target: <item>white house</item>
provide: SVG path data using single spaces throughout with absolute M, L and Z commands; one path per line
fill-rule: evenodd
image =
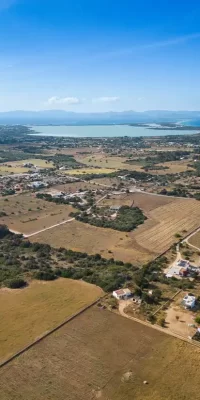
M 114 291 L 113 292 L 113 297 L 114 297 L 119 300 L 125 300 L 127 299 L 132 295 L 131 291 L 127 288 L 123 289 L 121 289 Z
M 188 308 L 192 309 L 195 305 L 196 301 L 196 297 L 190 294 L 187 294 L 183 299 L 183 305 L 187 308 Z

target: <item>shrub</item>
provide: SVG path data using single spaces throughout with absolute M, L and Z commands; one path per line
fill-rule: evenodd
M 36 273 L 34 277 L 36 277 L 34 278 L 40 280 L 51 281 L 57 279 L 57 276 L 52 272 L 54 271 L 40 271 Z
M 8 288 L 15 289 L 24 287 L 28 284 L 27 283 L 25 280 L 18 278 L 14 279 L 12 279 L 5 282 L 5 284 Z
M 162 317 L 158 320 L 158 323 L 161 327 L 165 327 L 165 319 L 166 318 Z
M 196 316 L 195 321 L 197 324 L 200 324 L 200 314 Z

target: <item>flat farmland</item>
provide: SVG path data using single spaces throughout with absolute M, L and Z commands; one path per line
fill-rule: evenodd
M 62 247 L 74 250 L 75 251 L 87 252 L 89 254 L 93 254 L 100 253 L 103 257 L 110 258 L 114 257 L 116 259 L 122 260 L 126 262 L 131 262 L 138 264 L 148 261 L 152 258 L 152 252 L 146 249 L 142 246 L 138 245 L 131 233 L 120 232 L 115 230 L 96 227 L 77 221 L 74 221 L 54 228 L 30 237 L 31 242 L 47 243 L 56 248 Z
M 70 322 L 1 369 L 0 374 L 1 400 L 12 400 L 20 398 L 22 400 L 56 400 L 92 400 L 96 399 L 105 400 L 185 400 L 189 398 L 198 399 L 200 387 L 198 369 L 200 358 L 200 350 L 194 348 L 188 344 L 177 340 L 159 332 L 150 327 L 146 327 L 108 311 L 99 309 L 95 306 L 91 308 Z M 144 385 L 145 380 L 148 384 Z
M 178 160 L 180 161 L 166 162 L 161 164 L 157 164 L 157 166 L 161 166 L 168 167 L 168 169 L 164 170 L 153 170 L 149 171 L 150 173 L 158 175 L 172 174 L 179 173 L 187 171 L 191 171 L 195 169 L 188 167 L 188 164 L 193 160 Z
M 189 244 L 190 244 L 200 249 L 200 231 L 197 232 L 188 239 Z
M 51 282 L 32 281 L 29 286 L 23 289 L 14 290 L 4 289 L 0 290 L 0 352 L 0 360 L 1 362 L 33 341 L 38 337 L 56 326 L 70 316 L 82 308 L 91 303 L 103 294 L 102 290 L 94 285 L 91 285 L 81 281 L 76 281 L 69 279 L 61 279 Z
M 97 154 L 101 151 L 99 147 L 95 147 L 89 146 L 90 147 L 85 147 L 65 148 L 65 147 L 60 150 L 56 148 L 54 149 L 49 150 L 50 153 L 57 154 L 75 155 L 82 155 L 80 156 L 85 157 L 89 154 L 93 154 L 93 153 Z
M 32 158 L 29 159 L 11 162 L 9 162 L 0 165 L 0 174 L 2 171 L 2 173 L 6 172 L 7 173 L 15 173 L 13 174 L 22 173 L 26 173 L 31 169 L 23 166 L 23 164 L 30 163 L 37 167 L 42 168 L 53 168 L 53 163 L 42 159 L 30 159 Z
M 104 199 L 101 204 L 104 205 L 110 205 L 108 206 L 117 205 L 126 205 L 130 206 L 133 205 L 138 207 L 142 209 L 146 215 L 149 211 L 156 209 L 161 206 L 164 206 L 173 202 L 177 201 L 176 199 L 172 197 L 151 195 L 144 193 L 134 192 L 136 193 L 123 193 L 119 195 L 118 194 L 114 195 L 111 195 L 109 199 Z
M 147 230 L 144 224 L 138 228 L 135 232 L 135 238 L 138 244 L 145 244 L 145 248 L 149 249 L 155 249 L 158 254 L 164 252 L 168 248 L 174 243 L 175 239 L 174 235 L 178 233 L 182 234 L 185 230 L 184 235 L 191 232 L 200 225 L 200 204 L 198 201 L 191 199 L 174 199 L 174 201 L 169 204 L 159 207 L 154 210 L 150 211 L 150 218 L 155 224 Z M 148 219 L 146 222 L 148 223 Z
M 85 191 L 86 190 L 91 190 L 98 189 L 95 185 L 94 183 L 86 182 L 71 182 L 69 183 L 57 185 L 53 187 L 53 190 L 61 191 L 69 193 L 73 193 L 81 189 L 81 190 Z M 46 191 L 49 192 L 49 189 Z
M 29 168 L 26 168 L 22 166 L 18 165 L 12 165 L 12 163 L 9 163 L 5 164 L 1 164 L 0 167 L 0 174 L 4 175 L 5 174 L 9 174 L 13 173 L 14 174 L 23 173 L 27 173 L 29 170 Z
M 167 250 L 176 240 L 175 235 L 177 233 L 184 234 L 189 233 L 199 226 L 200 222 L 200 203 L 192 199 L 179 199 L 140 193 L 134 193 L 120 198 L 106 200 L 104 204 L 120 204 L 118 205 L 126 204 L 130 205 L 134 200 L 134 204 L 142 209 L 148 219 L 134 231 L 130 232 L 122 232 L 110 229 L 97 227 L 77 221 L 73 221 L 69 223 L 39 234 L 32 237 L 31 240 L 49 244 L 54 247 L 63 247 L 70 248 L 77 251 L 87 252 L 89 254 L 94 254 L 99 253 L 104 257 L 119 259 L 125 262 L 131 262 L 136 265 L 140 265 L 148 261 Z
M 72 175 L 79 175 L 96 174 L 109 174 L 113 172 L 116 172 L 116 169 L 105 167 L 107 168 L 92 168 L 84 167 L 80 169 L 74 169 L 63 171 L 62 172 L 63 174 Z
M 85 156 L 83 155 L 79 155 L 75 156 L 76 160 L 88 166 L 95 167 L 105 168 L 120 169 L 124 169 L 142 171 L 141 166 L 143 166 L 139 163 L 135 162 L 135 164 L 130 164 L 126 163 L 127 159 L 126 157 L 115 156 L 111 156 L 103 153 L 96 153 L 98 154 L 93 154 Z
M 16 165 L 14 164 L 18 165 L 19 163 L 21 164 L 30 163 L 34 165 L 35 166 L 42 168 L 53 168 L 54 166 L 52 162 L 47 160 L 41 159 L 30 159 L 32 158 L 24 160 L 23 160 L 19 162 L 20 161 L 11 164 Z
M 36 198 L 35 195 L 27 194 L 21 194 L 17 196 L 12 196 L 4 197 L 0 199 L 0 210 L 6 213 L 7 216 L 1 217 L 1 223 L 7 225 L 11 229 L 20 233 L 29 234 L 61 222 L 69 218 L 70 211 L 74 211 L 74 208 L 68 205 L 55 205 L 54 203 L 48 202 L 44 200 Z

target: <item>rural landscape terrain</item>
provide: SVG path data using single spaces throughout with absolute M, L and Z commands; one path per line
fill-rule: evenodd
M 40 136 L 28 127 L 20 125 L 1 125 L 0 130 L 0 370 L 1 399 L 6 400 L 23 399 L 53 399 L 148 400 L 184 400 L 190 397 L 198 400 L 200 385 L 197 371 L 200 357 L 200 133 L 187 135 L 132 137 L 91 138 Z

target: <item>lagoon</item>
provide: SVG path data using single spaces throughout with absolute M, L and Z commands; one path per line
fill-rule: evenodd
M 84 125 L 74 126 L 64 125 L 54 126 L 50 125 L 48 126 L 31 126 L 30 128 L 34 131 L 31 135 L 47 136 L 60 137 L 75 137 L 79 138 L 88 137 L 92 137 L 96 138 L 101 137 L 121 137 L 126 136 L 130 137 L 153 136 L 179 135 L 180 134 L 193 134 L 198 132 L 198 130 L 176 130 L 172 129 L 164 130 L 158 130 L 150 129 L 144 125 L 143 127 L 126 125 Z

